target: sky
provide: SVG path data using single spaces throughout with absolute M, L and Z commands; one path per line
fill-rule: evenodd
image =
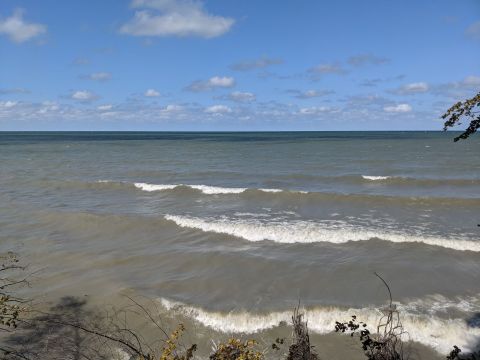
M 21 130 L 216 131 L 353 130 L 441 130 L 441 115 L 455 102 L 475 95 L 480 89 L 480 0 L 348 0 L 103 0 L 99 1 L 87 0 L 0 0 L 0 131 Z

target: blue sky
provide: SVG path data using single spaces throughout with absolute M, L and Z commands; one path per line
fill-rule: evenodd
M 0 130 L 394 130 L 441 129 L 440 116 L 453 102 L 475 94 L 480 88 L 480 0 L 399 1 L 375 0 L 327 1 L 174 0 L 30 1 L 0 0 Z

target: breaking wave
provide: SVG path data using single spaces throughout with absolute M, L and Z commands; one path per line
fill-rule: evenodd
M 398 243 L 421 243 L 433 246 L 437 246 L 456 250 L 480 252 L 480 241 L 462 239 L 433 237 L 410 234 L 406 234 L 391 232 L 379 232 L 358 228 L 348 224 L 330 224 L 301 220 L 261 222 L 255 219 L 233 219 L 224 217 L 220 218 L 201 218 L 166 214 L 165 219 L 175 222 L 178 226 L 202 230 L 202 231 L 226 234 L 252 241 L 258 241 L 269 240 L 280 243 L 306 243 L 325 242 L 341 244 L 351 241 L 363 241 L 377 239 Z
M 139 183 L 134 183 L 135 187 L 145 191 L 156 191 L 171 190 L 176 188 L 185 187 L 192 189 L 201 191 L 202 193 L 211 195 L 214 194 L 237 194 L 242 193 L 248 190 L 256 190 L 264 192 L 275 193 L 284 191 L 280 189 L 271 189 L 267 188 L 257 189 L 239 188 L 227 187 L 223 187 L 204 185 L 198 185 L 176 184 L 163 184 L 155 185 L 157 184 Z
M 427 314 L 421 314 L 409 311 L 409 305 L 396 304 L 400 311 L 402 323 L 406 332 L 404 340 L 413 340 L 431 347 L 441 353 L 446 354 L 455 344 L 467 352 L 471 350 L 480 339 L 480 328 L 472 326 L 463 318 L 449 318 Z M 274 328 L 291 322 L 292 311 L 279 311 L 261 314 L 257 314 L 244 311 L 218 312 L 208 311 L 201 308 L 161 298 L 160 303 L 168 311 L 194 320 L 216 331 L 228 333 L 254 333 Z M 373 329 L 383 315 L 381 311 L 375 307 L 357 308 L 343 308 L 331 306 L 332 307 L 317 307 L 309 309 L 304 309 L 305 317 L 312 332 L 323 334 L 334 331 L 335 322 L 350 319 L 353 314 L 357 315 L 358 320 L 366 323 Z M 461 310 L 462 305 L 454 302 L 448 305 Z
M 362 178 L 366 180 L 370 180 L 374 181 L 381 180 L 386 180 L 392 177 L 388 176 L 374 176 L 362 175 Z
M 375 194 L 352 192 L 340 192 L 320 190 L 312 190 L 269 188 L 228 187 L 199 184 L 157 184 L 141 182 L 136 182 L 105 180 L 98 180 L 94 182 L 72 181 L 55 181 L 51 183 L 58 187 L 96 189 L 138 189 L 142 191 L 149 192 L 178 191 L 176 192 L 189 191 L 199 192 L 206 195 L 218 195 L 261 196 L 259 195 L 269 196 L 276 195 L 288 200 L 300 199 L 304 196 L 308 196 L 323 199 L 355 201 L 396 202 L 416 202 L 429 203 L 433 206 L 437 205 L 442 206 L 450 205 L 475 206 L 479 204 L 480 199 L 476 196 L 462 197 L 450 197 L 451 193 L 445 192 L 434 197 L 428 196 L 415 196 L 407 194 L 401 195 L 395 195 Z M 410 181 L 419 182 L 425 182 L 425 186 L 434 186 L 430 180 L 426 180 L 390 177 L 384 181 L 376 177 L 372 177 L 376 180 L 367 180 L 360 178 L 363 183 L 367 182 L 373 184 L 390 184 L 394 182 L 410 184 Z M 464 180 L 449 180 L 444 184 L 453 185 L 476 185 L 475 180 Z M 331 181 L 342 181 L 339 179 Z

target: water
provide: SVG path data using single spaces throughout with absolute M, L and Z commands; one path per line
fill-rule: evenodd
M 0 135 L 0 242 L 2 250 L 14 249 L 41 271 L 38 281 L 46 295 L 85 294 L 111 301 L 123 290 L 155 299 L 166 314 L 185 317 L 208 332 L 274 332 L 283 321 L 288 321 L 299 298 L 306 309 L 310 327 L 316 333 L 330 333 L 336 320 L 346 320 L 353 313 L 374 325 L 380 314 L 376 307 L 384 305 L 388 294 L 373 272 L 381 274 L 390 284 L 410 338 L 445 353 L 454 344 L 470 350 L 480 341 L 480 227 L 480 167 L 478 138 L 454 144 L 452 133 L 412 132 L 186 133 L 4 133 Z

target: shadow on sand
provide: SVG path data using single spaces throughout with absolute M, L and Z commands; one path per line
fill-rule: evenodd
M 49 309 L 48 313 L 41 313 L 27 322 L 24 322 L 14 334 L 7 337 L 5 344 L 13 351 L 5 358 L 10 359 L 70 359 L 74 360 L 87 359 L 112 359 L 112 350 L 107 341 L 67 324 L 81 324 L 88 323 L 94 325 L 99 319 L 98 314 L 86 308 L 87 301 L 76 297 L 64 297 L 54 306 Z

